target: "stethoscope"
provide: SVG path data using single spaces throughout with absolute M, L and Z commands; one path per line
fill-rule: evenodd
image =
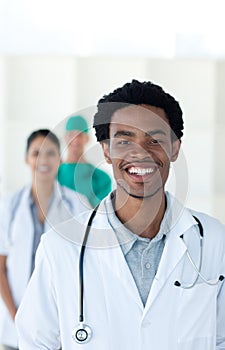
M 84 323 L 84 310 L 83 312 L 84 299 L 83 294 L 84 296 L 84 275 L 83 271 L 84 259 L 84 255 L 87 241 L 93 220 L 96 214 L 99 204 L 92 212 L 87 225 L 83 240 L 79 258 L 79 323 L 72 332 L 72 336 L 73 340 L 80 344 L 82 344 L 86 343 L 91 339 L 92 335 L 92 331 L 91 327 Z
M 196 266 L 196 265 L 189 252 L 187 248 L 186 253 L 186 254 L 191 264 L 195 270 L 196 272 L 196 276 L 192 283 L 188 284 L 184 284 L 179 281 L 175 281 L 174 284 L 175 286 L 180 287 L 184 289 L 190 289 L 194 287 L 197 282 L 198 278 L 201 277 L 199 278 L 208 285 L 213 286 L 217 285 L 220 281 L 223 281 L 224 277 L 223 275 L 220 275 L 218 279 L 215 281 L 214 282 L 212 281 L 207 280 L 201 273 L 202 264 L 203 248 L 203 240 L 204 236 L 203 233 L 203 229 L 202 225 L 200 221 L 197 217 L 193 216 L 196 221 L 198 225 L 199 230 L 200 250 L 199 266 Z M 179 237 L 183 239 L 183 235 L 182 235 Z
M 90 326 L 84 323 L 84 297 L 83 299 L 84 291 L 84 273 L 83 269 L 84 261 L 84 255 L 86 247 L 87 240 L 89 235 L 92 223 L 97 211 L 99 204 L 92 212 L 87 225 L 82 244 L 79 260 L 79 323 L 72 332 L 72 337 L 74 341 L 80 344 L 84 344 L 88 342 L 91 338 L 93 334 L 92 330 Z M 197 267 L 189 252 L 187 248 L 186 254 L 191 264 L 196 272 L 196 276 L 193 282 L 189 284 L 184 284 L 179 281 L 175 281 L 174 284 L 177 288 L 178 287 L 185 289 L 190 289 L 194 287 L 197 282 L 198 278 L 202 279 L 207 285 L 213 286 L 218 284 L 219 282 L 224 280 L 224 276 L 220 275 L 218 279 L 214 282 L 207 280 L 201 273 L 202 264 L 203 248 L 203 240 L 204 236 L 203 231 L 203 227 L 199 219 L 193 216 L 196 221 L 198 225 L 199 231 L 200 252 L 199 265 Z M 180 238 L 183 239 L 183 235 L 181 235 Z

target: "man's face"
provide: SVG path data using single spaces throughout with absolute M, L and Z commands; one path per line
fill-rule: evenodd
M 164 191 L 164 187 L 168 177 L 169 172 L 170 162 L 176 160 L 180 146 L 180 140 L 172 141 L 171 136 L 171 130 L 165 112 L 160 108 L 144 105 L 135 106 L 131 105 L 116 111 L 112 117 L 110 127 L 110 138 L 109 142 L 102 145 L 107 162 L 112 164 L 115 179 L 118 186 L 117 193 L 125 192 L 135 197 L 146 198 L 151 197 L 160 191 Z
M 68 150 L 73 153 L 80 155 L 82 155 L 84 151 L 85 145 L 87 144 L 88 140 L 88 136 L 86 133 L 76 130 L 72 130 L 74 131 L 67 132 L 66 137 L 66 142 L 68 146 Z

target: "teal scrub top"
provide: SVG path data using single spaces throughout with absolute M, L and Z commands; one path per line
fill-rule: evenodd
M 91 205 L 94 207 L 111 191 L 112 185 L 111 179 L 109 175 L 103 171 L 95 167 L 91 164 L 87 163 L 62 163 L 59 168 L 58 173 L 58 180 L 60 184 L 70 188 L 86 196 Z

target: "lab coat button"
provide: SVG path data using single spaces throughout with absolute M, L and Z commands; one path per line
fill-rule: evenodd
M 150 263 L 146 263 L 145 266 L 146 269 L 150 269 L 151 265 Z

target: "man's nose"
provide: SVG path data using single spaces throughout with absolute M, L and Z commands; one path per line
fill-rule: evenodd
M 150 155 L 151 155 L 151 153 L 144 144 L 140 142 L 141 143 L 133 143 L 131 148 L 130 151 L 131 156 L 135 157 L 140 158 L 140 159 L 145 158 Z

